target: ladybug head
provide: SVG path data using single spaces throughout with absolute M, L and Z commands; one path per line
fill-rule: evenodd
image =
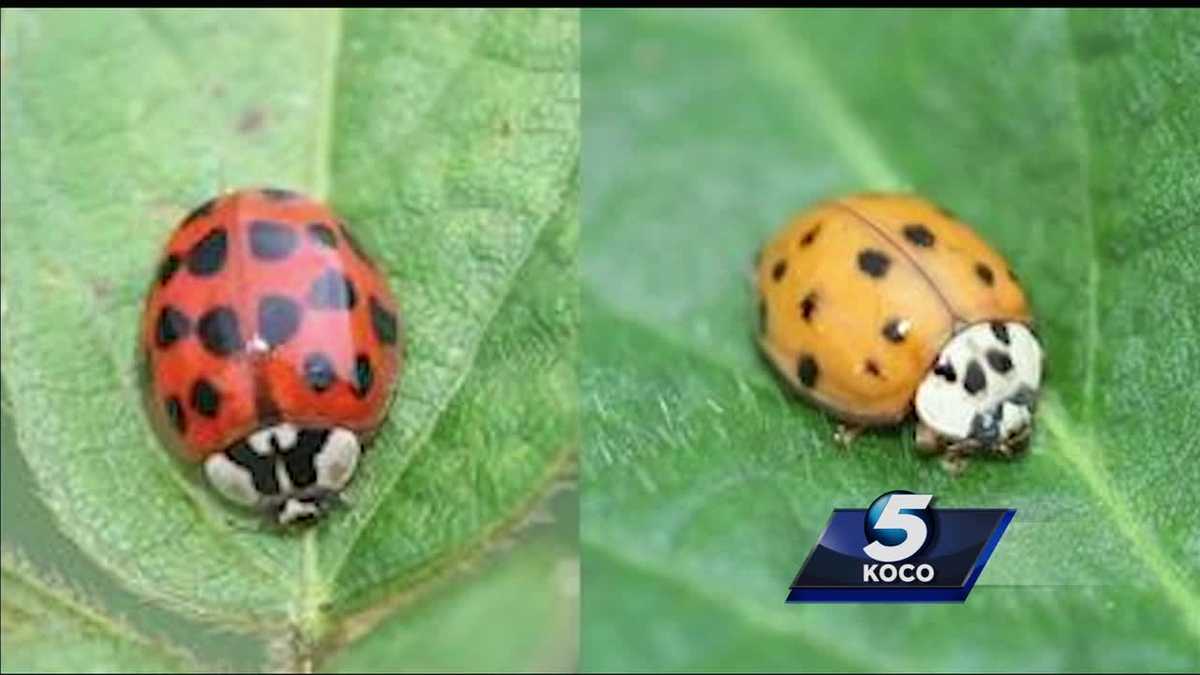
M 919 429 L 918 443 L 925 445 L 952 445 L 964 443 L 972 447 L 1008 452 L 1028 437 L 1041 380 L 1043 351 L 1034 333 L 1024 323 L 995 321 L 974 324 L 956 333 L 944 346 L 918 388 L 914 402 L 917 415 L 929 438 L 923 440 Z
M 205 461 L 205 473 L 210 483 L 225 497 L 244 506 L 258 508 L 273 514 L 278 523 L 283 525 L 311 523 L 339 502 L 339 494 L 352 477 L 362 451 L 357 434 L 345 428 L 301 428 L 286 422 L 253 432 Z

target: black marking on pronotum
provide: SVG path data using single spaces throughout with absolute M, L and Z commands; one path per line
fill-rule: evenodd
M 992 369 L 999 373 L 1003 374 L 1008 372 L 1013 368 L 1013 363 L 1009 355 L 1001 350 L 993 349 L 989 349 L 985 354 L 986 361 Z
M 259 260 L 268 261 L 278 261 L 287 257 L 296 249 L 298 242 L 298 237 L 291 227 L 283 223 L 267 220 L 255 220 L 249 224 L 249 236 L 252 255 Z
M 952 384 L 957 381 L 957 373 L 952 363 L 948 361 L 943 364 L 939 364 L 933 369 L 933 373 L 944 379 L 948 382 Z
M 227 231 L 222 227 L 217 227 L 212 230 L 188 250 L 186 263 L 188 270 L 191 274 L 204 277 L 213 275 L 219 272 L 224 265 L 227 255 Z
M 275 462 L 273 457 L 260 455 L 252 449 L 245 439 L 231 446 L 225 451 L 227 456 L 231 461 L 249 472 L 256 491 L 264 495 L 277 495 L 281 490 L 277 479 Z
M 907 224 L 903 229 L 903 235 L 908 241 L 917 246 L 926 248 L 934 246 L 935 241 L 935 236 L 926 226 L 920 223 Z
M 1025 407 L 1032 408 L 1036 400 L 1037 396 L 1036 392 L 1026 385 L 1021 385 L 1016 393 L 1009 397 L 1009 401 L 1016 405 Z
M 338 243 L 336 235 L 332 229 L 323 223 L 318 222 L 314 222 L 306 225 L 306 230 L 313 241 L 327 248 L 336 248 Z
M 310 287 L 308 295 L 308 302 L 314 309 L 352 309 L 356 303 L 356 292 L 352 281 L 336 269 L 329 268 L 314 280 Z
M 192 329 L 191 319 L 185 314 L 173 306 L 167 304 L 160 311 L 155 330 L 155 343 L 158 348 L 165 349 L 179 340 L 187 337 Z
M 370 360 L 367 355 L 359 353 L 356 357 L 355 361 L 353 389 L 355 394 L 360 398 L 365 398 L 369 392 L 373 382 L 373 372 Z
M 967 366 L 963 384 L 965 390 L 968 394 L 975 395 L 986 388 L 986 377 L 984 372 L 978 361 L 972 359 Z
M 896 318 L 892 318 L 886 322 L 881 331 L 883 336 L 890 342 L 898 344 L 905 339 L 907 331 L 907 326 L 902 326 L 906 320 Z
M 336 379 L 335 367 L 329 357 L 319 351 L 306 355 L 303 364 L 303 375 L 310 388 L 319 393 L 328 389 Z
M 197 332 L 204 348 L 215 356 L 227 356 L 241 349 L 243 345 L 243 341 L 237 317 L 234 311 L 228 306 L 219 306 L 210 310 L 201 316 L 197 324 Z
M 883 252 L 873 249 L 864 249 L 858 254 L 857 261 L 859 269 L 866 274 L 874 278 L 881 278 L 886 274 L 891 263 L 890 258 Z
M 990 328 L 995 337 L 1001 342 L 1007 345 L 1011 344 L 1008 328 L 1003 322 L 995 321 L 990 323 Z
M 806 354 L 799 359 L 797 371 L 798 377 L 802 384 L 809 388 L 814 387 L 819 377 L 819 368 L 815 359 L 812 355 Z
M 818 223 L 806 232 L 806 234 L 800 239 L 800 247 L 807 247 L 811 245 L 819 234 L 823 223 Z
M 807 322 L 811 322 L 812 317 L 817 307 L 817 295 L 815 291 L 810 291 L 803 299 L 801 303 L 801 310 L 802 318 Z
M 772 277 L 775 282 L 779 282 L 786 273 L 788 265 L 786 259 L 781 259 L 775 263 L 772 269 Z
M 172 425 L 180 435 L 185 434 L 187 425 L 185 413 L 180 399 L 176 396 L 172 395 L 164 401 L 164 408 L 167 416 Z
M 216 197 L 208 200 L 196 207 L 186 215 L 180 223 L 180 227 L 187 226 L 193 221 L 199 218 L 204 217 L 210 214 L 216 202 Z
M 191 407 L 202 415 L 209 418 L 215 418 L 219 411 L 221 395 L 207 379 L 201 378 L 196 380 L 191 391 Z
M 986 444 L 991 444 L 995 442 L 999 439 L 999 427 L 998 420 L 988 413 L 976 413 L 972 419 L 969 434 L 970 438 L 980 441 Z
M 387 345 L 392 345 L 396 343 L 398 336 L 398 323 L 396 314 L 384 307 L 375 297 L 371 296 L 369 302 L 370 316 L 373 329 L 380 343 Z
M 299 488 L 305 488 L 316 482 L 317 478 L 315 463 L 315 457 L 321 450 L 331 432 L 327 429 L 301 429 L 298 433 L 296 444 L 289 450 L 282 455 L 287 473 L 294 487 Z
M 301 308 L 296 302 L 286 296 L 276 295 L 266 295 L 259 300 L 257 314 L 259 335 L 272 347 L 285 343 L 294 336 L 299 327 L 301 320 Z
M 974 270 L 977 277 L 986 285 L 991 287 L 994 283 L 994 274 L 991 268 L 985 264 L 980 262 L 975 265 Z
M 182 260 L 178 255 L 171 253 L 162 261 L 158 269 L 157 275 L 157 279 L 160 286 L 165 286 L 174 276 L 182 264 Z

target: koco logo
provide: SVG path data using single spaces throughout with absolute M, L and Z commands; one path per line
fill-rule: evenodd
M 1016 510 L 1003 508 L 933 508 L 933 495 L 895 489 L 876 498 L 868 508 L 835 508 L 818 541 L 794 579 L 788 595 L 788 602 L 960 602 L 966 599 Z

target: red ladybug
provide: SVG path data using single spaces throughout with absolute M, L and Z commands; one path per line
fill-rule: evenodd
M 384 276 L 354 238 L 348 226 L 321 203 L 287 190 L 265 189 L 232 192 L 206 202 L 186 216 L 170 238 L 146 300 L 139 339 L 144 356 L 146 405 L 161 439 L 188 460 L 203 463 L 207 479 L 226 499 L 272 513 L 281 524 L 315 520 L 333 504 L 353 475 L 364 446 L 384 419 L 404 358 L 404 337 L 399 307 Z

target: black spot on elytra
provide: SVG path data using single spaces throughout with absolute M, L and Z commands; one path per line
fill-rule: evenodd
M 990 267 L 983 263 L 976 263 L 974 269 L 976 276 L 986 285 L 991 287 L 994 283 L 994 273 Z
M 301 321 L 301 309 L 297 303 L 288 297 L 279 295 L 268 295 L 261 298 L 258 304 L 257 316 L 259 333 L 266 342 L 272 347 L 285 343 L 296 333 Z
M 995 349 L 989 349 L 985 354 L 986 361 L 993 370 L 1001 374 L 1006 373 L 1012 369 L 1013 363 L 1009 355 L 1001 350 Z
M 291 190 L 275 188 L 262 188 L 259 193 L 265 198 L 272 201 L 284 201 L 294 199 L 300 197 L 299 194 Z
M 818 223 L 809 230 L 806 233 L 801 239 L 800 244 L 801 247 L 807 247 L 811 245 L 819 234 L 823 223 Z
M 873 359 L 867 359 L 864 364 L 864 368 L 867 373 L 877 378 L 881 378 L 882 374 L 878 365 Z
M 914 223 L 905 226 L 903 229 L 903 235 L 908 241 L 917 246 L 926 248 L 934 246 L 935 241 L 935 236 L 925 225 L 918 223 Z
M 298 488 L 304 488 L 313 484 L 317 478 L 315 463 L 315 457 L 322 449 L 330 433 L 328 429 L 301 429 L 298 434 L 296 444 L 287 452 L 283 454 L 283 460 L 288 475 L 293 485 Z
M 191 392 L 191 407 L 205 417 L 212 418 L 217 417 L 221 398 L 219 393 L 208 380 L 201 378 L 194 383 Z
M 369 301 L 371 324 L 378 339 L 382 344 L 391 345 L 396 343 L 398 336 L 398 323 L 396 314 L 390 311 L 380 303 L 373 295 Z
M 166 305 L 161 310 L 156 323 L 155 336 L 156 346 L 161 349 L 167 348 L 177 341 L 186 337 L 190 334 L 192 327 L 191 319 L 181 311 L 170 305 Z
M 216 198 L 212 198 L 196 207 L 186 215 L 180 223 L 180 227 L 186 226 L 198 219 L 209 215 L 212 211 L 216 202 Z
M 858 254 L 857 260 L 859 269 L 866 274 L 874 278 L 881 278 L 886 274 L 891 263 L 891 259 L 887 255 L 880 251 L 873 249 L 865 249 Z
M 320 222 L 315 222 L 307 225 L 306 230 L 310 238 L 315 242 L 325 247 L 333 249 L 337 247 L 337 236 L 331 228 Z
M 161 263 L 158 269 L 157 275 L 157 279 L 160 286 L 165 286 L 174 276 L 182 264 L 181 258 L 177 255 L 172 253 L 167 256 Z
M 197 324 L 197 332 L 205 349 L 214 355 L 224 357 L 240 350 L 243 345 L 243 341 L 238 320 L 234 311 L 229 306 L 219 306 L 210 310 L 201 316 Z
M 298 244 L 298 237 L 290 226 L 276 221 L 262 220 L 255 220 L 250 223 L 249 230 L 250 243 L 252 255 L 259 260 L 270 261 L 277 261 L 286 258 L 294 251 Z
M 187 270 L 192 274 L 198 276 L 210 276 L 219 272 L 224 265 L 227 255 L 227 233 L 223 227 L 216 227 L 190 248 L 186 257 Z
M 354 370 L 354 375 L 353 390 L 357 397 L 364 398 L 369 392 L 373 383 L 373 370 L 369 358 L 364 354 L 361 353 L 356 356 Z
M 811 319 L 817 307 L 817 296 L 815 291 L 810 291 L 803 299 L 801 303 L 801 310 L 802 318 L 807 322 L 811 322 Z
M 799 359 L 797 372 L 799 379 L 804 386 L 811 388 L 816 385 L 819 375 L 819 368 L 817 362 L 811 355 L 805 354 Z
M 374 266 L 374 262 L 372 258 L 353 234 L 348 225 L 341 223 L 340 228 L 342 236 L 358 258 L 366 264 L 370 266 Z
M 943 364 L 939 364 L 933 369 L 933 373 L 939 376 L 951 384 L 955 383 L 957 379 L 957 373 L 952 363 L 948 362 Z
M 1007 326 L 1001 322 L 996 321 L 990 323 L 991 330 L 997 339 L 1006 345 L 1011 344 L 1010 339 L 1010 335 Z
M 303 375 L 310 388 L 319 393 L 328 389 L 336 379 L 335 367 L 329 357 L 319 351 L 306 355 L 303 364 Z
M 180 399 L 176 396 L 169 396 L 164 403 L 165 412 L 174 429 L 181 435 L 185 434 L 187 425 L 186 420 L 186 416 Z
M 897 344 L 904 341 L 906 333 L 901 330 L 902 319 L 892 318 L 885 323 L 881 331 L 883 336 L 890 342 Z
M 333 309 L 352 309 L 356 303 L 356 293 L 354 285 L 350 279 L 335 269 L 329 268 L 314 280 L 310 287 L 308 295 L 308 302 L 313 308 L 322 310 Z
M 775 263 L 772 269 L 772 277 L 775 282 L 779 282 L 786 273 L 788 265 L 786 260 L 781 259 Z
M 982 368 L 977 360 L 971 360 L 968 364 L 963 382 L 965 391 L 969 394 L 974 395 L 986 388 L 986 377 Z
M 226 449 L 226 454 L 232 462 L 247 470 L 250 474 L 256 491 L 264 495 L 275 495 L 280 492 L 274 458 L 270 456 L 263 456 L 254 451 L 247 442 L 244 440 Z

